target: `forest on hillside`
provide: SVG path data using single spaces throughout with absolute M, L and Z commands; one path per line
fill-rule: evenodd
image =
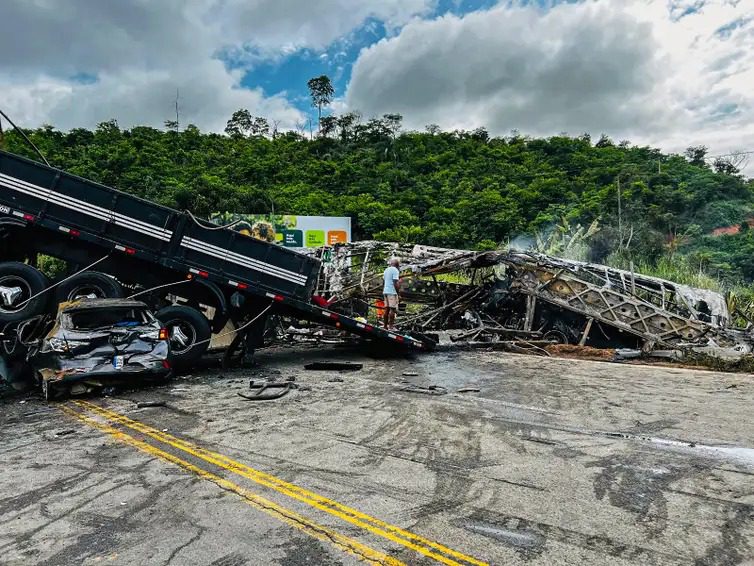
M 93 130 L 79 128 L 64 132 L 50 126 L 24 131 L 54 166 L 163 204 L 206 216 L 214 212 L 265 213 L 273 209 L 279 213 L 348 216 L 353 218 L 354 238 L 392 240 L 458 248 L 485 249 L 521 243 L 537 243 L 542 251 L 621 266 L 634 262 L 640 270 L 697 283 L 701 277 L 711 287 L 754 281 L 754 232 L 745 221 L 754 215 L 754 183 L 740 174 L 736 163 L 724 158 L 709 159 L 705 147 L 692 147 L 682 156 L 601 136 L 532 138 L 515 133 L 495 138 L 482 128 L 471 131 L 442 131 L 432 124 L 423 131 L 403 131 L 399 114 L 364 120 L 356 113 L 322 117 L 320 132 L 279 132 L 265 119 L 240 110 L 229 119 L 225 134 L 206 133 L 191 125 L 182 128 L 170 121 L 163 130 L 144 126 L 123 129 L 114 121 L 106 121 Z M 34 158 L 35 154 L 16 131 L 6 131 L 2 142 L 7 150 Z M 736 234 L 712 235 L 714 229 L 734 225 Z

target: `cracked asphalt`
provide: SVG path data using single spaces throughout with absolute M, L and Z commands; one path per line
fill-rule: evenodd
M 243 564 L 332 565 L 370 562 L 388 564 L 754 564 L 754 376 L 681 369 L 526 356 L 496 352 L 446 352 L 409 358 L 375 359 L 343 346 L 261 351 L 257 368 L 222 372 L 208 367 L 163 386 L 56 405 L 18 397 L 0 400 L 0 564 L 188 564 L 238 566 Z M 236 394 L 248 390 L 248 380 L 292 378 L 300 387 L 278 401 L 248 402 Z M 305 371 L 304 363 L 325 360 L 360 362 L 365 367 L 357 372 Z M 445 396 L 402 390 L 407 385 L 445 387 Z M 137 408 L 137 401 L 165 401 L 165 406 Z

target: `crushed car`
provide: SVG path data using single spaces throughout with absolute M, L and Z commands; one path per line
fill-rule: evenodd
M 55 319 L 35 321 L 36 329 L 26 330 L 31 335 L 23 340 L 28 350 L 27 359 L 39 381 L 45 398 L 51 399 L 67 395 L 84 394 L 98 389 L 152 379 L 161 380 L 170 376 L 172 364 L 168 332 L 155 317 L 144 302 L 125 299 L 84 299 L 60 304 Z M 43 336 L 34 340 L 34 334 Z

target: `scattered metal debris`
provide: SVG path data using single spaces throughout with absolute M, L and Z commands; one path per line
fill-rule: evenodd
M 444 395 L 448 393 L 447 388 L 437 385 L 432 385 L 425 387 L 419 386 L 414 384 L 410 384 L 397 389 L 401 391 L 416 393 L 431 395 Z
M 336 371 L 357 371 L 363 369 L 363 364 L 348 362 L 312 362 L 304 366 L 305 370 L 325 371 L 329 370 Z
M 353 316 L 369 317 L 370 309 L 378 309 L 382 291 L 382 273 L 388 257 L 399 257 L 402 263 L 402 300 L 409 305 L 397 322 L 402 332 L 439 332 L 446 345 L 466 345 L 472 347 L 489 347 L 547 355 L 546 346 L 552 343 L 599 347 L 622 347 L 647 352 L 658 349 L 701 352 L 722 357 L 736 358 L 754 351 L 754 340 L 750 329 L 735 328 L 725 300 L 721 294 L 602 265 L 561 259 L 532 252 L 510 251 L 470 251 L 370 241 L 336 245 L 330 252 L 332 260 L 323 264 L 316 293 L 327 298 L 331 308 Z

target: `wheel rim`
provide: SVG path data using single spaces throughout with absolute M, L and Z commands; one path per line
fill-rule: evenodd
M 171 349 L 174 354 L 179 355 L 185 354 L 194 346 L 197 339 L 197 332 L 193 325 L 183 320 L 175 319 L 165 323 L 170 339 Z M 179 333 L 183 333 L 181 337 Z
M 7 313 L 14 313 L 23 309 L 27 300 L 31 298 L 33 294 L 29 283 L 22 277 L 14 275 L 7 275 L 0 278 L 0 286 L 7 287 L 16 287 L 20 288 L 22 292 L 20 296 L 15 300 L 14 305 L 6 306 L 4 302 L 0 300 L 0 312 Z
M 566 335 L 562 332 L 558 330 L 551 330 L 544 334 L 543 338 L 546 340 L 552 340 L 559 344 L 564 345 L 568 345 L 568 340 Z
M 85 298 L 93 295 L 97 298 L 106 298 L 106 293 L 101 287 L 91 284 L 82 284 L 73 288 L 68 294 L 68 300 L 71 301 L 81 298 Z

